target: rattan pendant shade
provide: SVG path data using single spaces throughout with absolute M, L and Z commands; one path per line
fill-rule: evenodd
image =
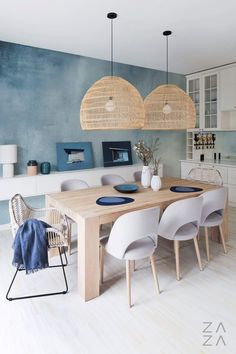
M 86 93 L 82 101 L 80 111 L 80 122 L 83 130 L 116 130 L 139 129 L 143 127 L 145 115 L 143 99 L 136 88 L 127 81 L 122 78 L 113 75 L 113 20 L 117 18 L 117 14 L 115 12 L 111 12 L 106 15 L 111 24 L 111 76 L 106 76 L 95 82 Z
M 175 85 L 171 85 L 162 85 L 153 90 L 144 100 L 145 115 L 144 130 L 177 130 L 190 129 L 195 128 L 196 122 L 196 114 L 194 102 L 192 100 L 184 91 Z M 171 109 L 171 113 L 166 114 L 162 111 L 167 101 Z
M 170 85 L 168 79 L 168 37 L 173 33 L 169 30 L 167 30 L 162 33 L 166 38 L 166 85 L 161 85 L 154 89 L 144 100 L 145 114 L 144 130 L 181 130 L 195 128 L 196 122 L 196 112 L 194 103 L 190 97 L 182 89 L 175 85 Z
M 82 101 L 80 111 L 80 122 L 83 130 L 112 130 L 135 129 L 139 129 L 143 127 L 145 114 L 143 100 L 137 89 L 126 80 L 120 77 L 114 76 L 105 76 L 93 84 L 86 93 Z M 114 104 L 114 109 L 110 111 L 106 109 L 106 104 L 111 96 Z

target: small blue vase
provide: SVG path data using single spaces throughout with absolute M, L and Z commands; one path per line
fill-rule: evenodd
M 42 162 L 40 166 L 40 170 L 41 174 L 50 174 L 51 169 L 51 165 L 50 162 Z

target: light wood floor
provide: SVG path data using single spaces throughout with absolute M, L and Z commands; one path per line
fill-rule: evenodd
M 109 257 L 105 259 L 105 282 L 102 288 L 102 296 L 86 304 L 78 298 L 76 290 L 76 251 L 69 259 L 70 265 L 66 268 L 70 291 L 67 295 L 11 302 L 5 301 L 5 294 L 14 270 L 11 264 L 12 253 L 11 246 L 12 241 L 10 232 L 0 232 L 0 354 L 122 354 L 162 354 L 236 353 L 236 234 L 236 209 L 231 208 L 230 213 L 230 239 L 228 243 L 228 255 L 224 254 L 221 245 L 210 241 L 211 261 L 207 264 L 203 238 L 200 242 L 200 249 L 205 270 L 199 272 L 192 242 L 183 243 L 180 251 L 182 280 L 178 282 L 175 278 L 175 262 L 172 247 L 164 240 L 160 240 L 156 256 L 160 285 L 162 292 L 158 297 L 155 291 L 150 267 L 147 261 L 138 262 L 138 269 L 132 276 L 132 297 L 134 305 L 130 310 L 127 306 L 125 275 L 125 264 Z M 22 273 L 16 284 L 17 291 L 29 291 L 37 288 L 47 291 L 60 288 L 62 281 L 60 269 L 53 269 L 26 276 Z M 202 333 L 206 325 L 202 322 L 213 322 L 207 330 L 213 333 Z M 207 337 L 203 335 L 212 335 L 208 343 L 212 346 L 202 346 Z M 221 328 L 215 333 L 220 321 L 226 332 Z M 221 341 L 215 346 L 221 334 L 226 344 Z

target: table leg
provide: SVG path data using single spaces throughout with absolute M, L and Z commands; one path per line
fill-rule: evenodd
M 100 291 L 100 281 L 99 258 L 99 228 L 100 230 L 99 218 L 93 218 L 83 219 L 81 218 L 77 220 L 78 244 L 78 288 L 80 296 L 86 301 L 90 300 L 98 296 Z

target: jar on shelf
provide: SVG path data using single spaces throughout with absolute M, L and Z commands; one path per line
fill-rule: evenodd
M 29 176 L 33 176 L 37 175 L 38 164 L 36 160 L 29 160 L 27 164 L 27 175 Z
M 40 166 L 40 170 L 41 174 L 50 174 L 51 169 L 51 165 L 50 162 L 42 162 Z

